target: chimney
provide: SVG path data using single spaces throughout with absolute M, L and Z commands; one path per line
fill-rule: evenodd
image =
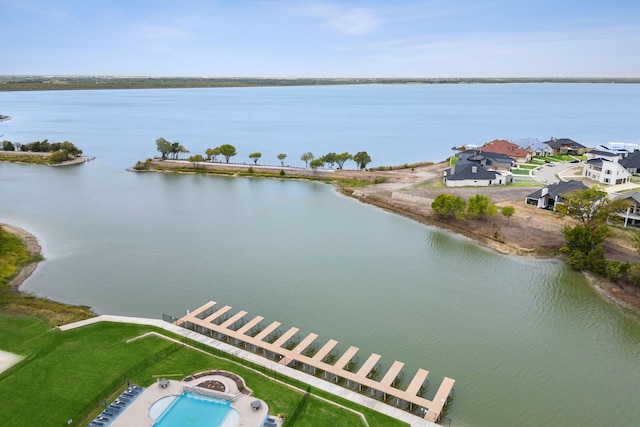
M 471 170 L 473 174 L 477 173 L 477 166 L 472 166 L 472 170 Z

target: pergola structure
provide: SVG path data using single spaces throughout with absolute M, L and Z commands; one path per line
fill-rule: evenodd
M 328 363 L 326 359 L 330 355 L 336 355 L 337 340 L 330 339 L 318 351 L 308 352 L 319 335 L 311 333 L 301 340 L 297 340 L 298 328 L 293 327 L 281 334 L 277 333 L 281 323 L 273 322 L 261 329 L 262 316 L 257 316 L 247 321 L 245 317 L 247 312 L 241 311 L 229 316 L 232 307 L 228 306 L 217 308 L 215 302 L 211 301 L 175 321 L 176 325 L 220 339 L 224 339 L 235 345 L 243 344 L 255 352 L 259 352 L 285 366 L 301 365 L 302 370 L 315 374 L 319 369 L 326 380 L 337 382 L 343 378 L 349 387 L 356 387 L 361 391 L 365 386 L 373 397 L 382 397 L 385 401 L 390 397 L 395 398 L 396 404 L 407 404 L 411 410 L 415 405 L 425 409 L 424 419 L 433 422 L 437 422 L 452 391 L 455 381 L 445 376 L 432 401 L 419 395 L 429 372 L 423 369 L 419 369 L 405 390 L 394 387 L 394 382 L 402 372 L 405 363 L 395 361 L 379 381 L 370 378 L 372 371 L 379 365 L 380 355 L 373 353 L 354 373 L 349 369 L 356 365 L 351 363 L 360 349 L 351 346 L 333 363 Z

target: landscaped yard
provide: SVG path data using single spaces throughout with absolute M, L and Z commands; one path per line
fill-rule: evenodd
M 512 169 L 511 172 L 515 175 L 528 175 L 530 174 L 530 170 L 514 169 Z
M 313 390 L 302 406 L 304 393 L 273 380 L 268 376 L 239 365 L 235 362 L 183 347 L 175 350 L 175 345 L 163 338 L 152 336 L 125 342 L 155 329 L 145 326 L 111 323 L 101 323 L 65 332 L 49 328 L 45 322 L 31 318 L 0 317 L 0 349 L 25 356 L 24 360 L 0 376 L 0 418 L 4 427 L 43 426 L 62 427 L 73 417 L 72 425 L 86 425 L 89 420 L 81 420 L 76 416 L 89 405 L 101 402 L 111 394 L 121 390 L 127 377 L 134 383 L 145 387 L 151 385 L 159 375 L 178 374 L 186 375 L 204 370 L 218 369 L 231 371 L 243 377 L 256 396 L 266 401 L 272 414 L 283 413 L 290 417 L 299 408 L 297 422 L 285 420 L 285 426 L 353 426 L 364 425 L 360 415 L 313 397 L 320 395 L 364 414 L 369 425 L 402 426 L 406 424 L 332 395 Z

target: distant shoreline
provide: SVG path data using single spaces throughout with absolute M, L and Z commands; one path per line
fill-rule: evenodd
M 640 77 L 624 78 L 608 78 L 604 77 L 584 78 L 530 78 L 522 77 L 470 78 L 317 78 L 254 78 L 160 77 L 146 77 L 142 76 L 126 77 L 104 76 L 8 76 L 0 76 L 0 91 L 70 90 L 126 89 L 199 88 L 244 87 L 324 86 L 345 85 L 400 84 L 499 84 L 522 83 L 577 83 L 640 84 Z

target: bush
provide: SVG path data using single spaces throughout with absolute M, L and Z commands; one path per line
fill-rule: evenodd
M 248 173 L 253 174 L 254 172 L 254 171 L 253 167 L 249 167 L 247 171 Z
M 434 200 L 431 205 L 434 212 L 439 216 L 446 219 L 454 218 L 463 219 L 465 211 L 467 206 L 465 201 L 461 197 L 451 194 L 439 194 Z
M 279 174 L 281 175 L 279 176 L 285 176 L 285 171 L 281 169 Z
M 497 209 L 495 205 L 491 203 L 491 201 L 489 197 L 483 194 L 478 194 L 475 196 L 470 198 L 468 204 L 467 216 L 471 219 L 480 219 L 495 216 Z
M 146 161 L 144 162 L 138 161 L 134 167 L 132 168 L 137 171 L 148 170 L 150 169 L 150 165 L 151 159 L 146 159 Z
M 55 151 L 50 154 L 49 159 L 51 163 L 58 164 L 66 161 L 71 159 L 71 157 L 68 151 L 66 150 L 57 150 L 59 151 Z

